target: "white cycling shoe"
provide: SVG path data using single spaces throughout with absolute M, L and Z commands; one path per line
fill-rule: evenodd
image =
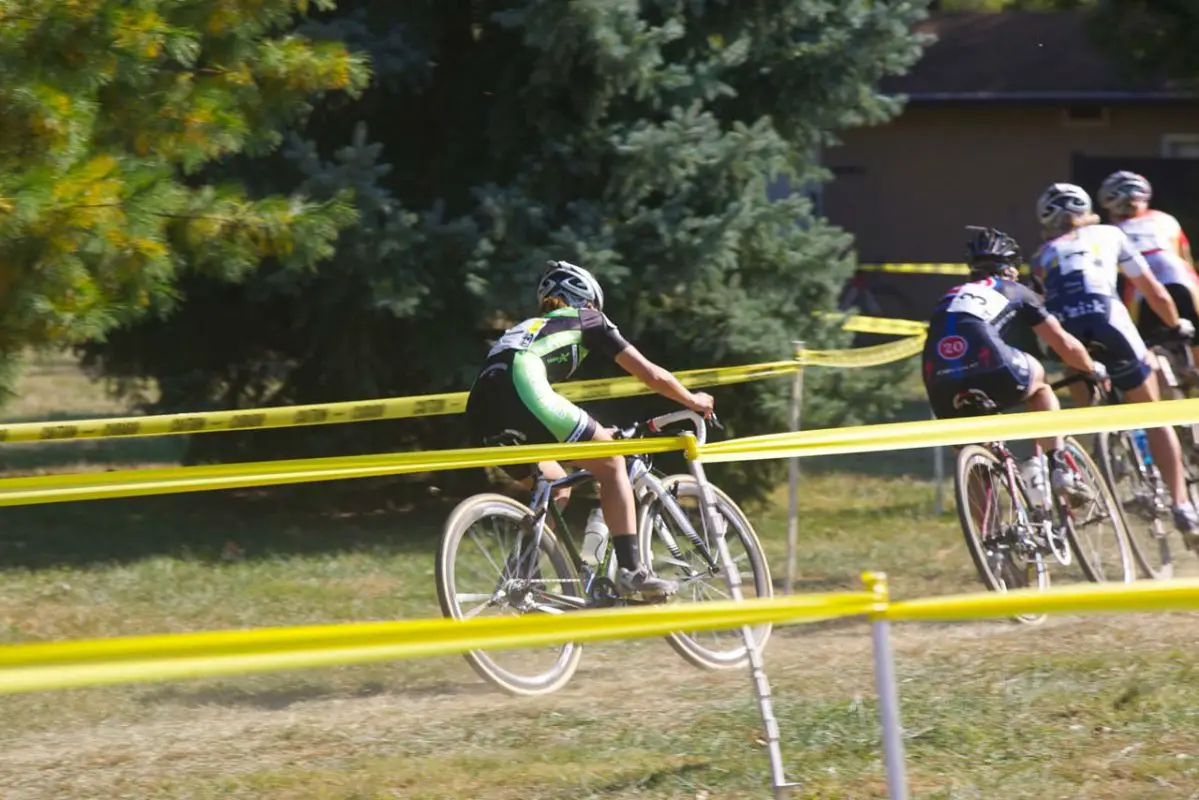
M 619 593 L 623 596 L 634 595 L 638 594 L 649 597 L 668 597 L 678 592 L 678 584 L 674 581 L 651 575 L 647 567 L 643 566 L 634 571 L 623 568 L 619 568 L 617 583 Z

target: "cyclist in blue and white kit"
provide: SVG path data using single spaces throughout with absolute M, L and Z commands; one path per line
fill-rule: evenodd
M 1064 328 L 1096 351 L 1108 367 L 1112 382 L 1128 402 L 1156 402 L 1159 398 L 1157 380 L 1149 380 L 1157 366 L 1153 353 L 1148 350 L 1117 293 L 1117 278 L 1122 271 L 1164 325 L 1185 340 L 1195 335 L 1194 325 L 1180 316 L 1173 299 L 1125 233 L 1115 226 L 1101 224 L 1086 191 L 1077 185 L 1056 182 L 1041 195 L 1036 206 L 1045 241 L 1031 261 L 1032 273 L 1044 286 L 1046 309 L 1060 320 Z M 1173 521 L 1186 538 L 1188 546 L 1199 540 L 1199 518 L 1188 499 L 1179 442 L 1172 427 L 1147 430 L 1151 453 L 1174 500 Z M 1076 385 L 1071 388 L 1080 405 L 1089 402 L 1085 387 Z

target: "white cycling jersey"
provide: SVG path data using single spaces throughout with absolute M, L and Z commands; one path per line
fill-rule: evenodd
M 1192 287 L 1197 285 L 1195 272 L 1179 253 L 1183 234 L 1181 226 L 1177 219 L 1171 215 L 1157 210 L 1150 210 L 1145 213 L 1116 223 L 1117 227 L 1123 230 L 1147 262 L 1154 275 L 1162 284 L 1182 284 Z
M 1139 386 L 1147 373 L 1145 345 L 1125 306 L 1117 297 L 1117 280 L 1120 273 L 1132 279 L 1151 272 L 1149 266 L 1121 229 L 1110 225 L 1093 224 L 1081 227 L 1047 242 L 1041 247 L 1031 261 L 1032 271 L 1044 281 L 1046 309 L 1061 321 L 1065 329 L 1088 342 L 1101 343 L 1112 362 L 1107 364 L 1117 385 L 1125 389 Z
M 1120 271 L 1129 277 L 1137 277 L 1150 271 L 1149 265 L 1124 232 L 1115 226 L 1096 224 L 1078 228 L 1044 243 L 1032 259 L 1032 270 L 1045 282 L 1047 306 L 1067 304 L 1084 296 L 1113 298 L 1117 296 L 1117 281 Z

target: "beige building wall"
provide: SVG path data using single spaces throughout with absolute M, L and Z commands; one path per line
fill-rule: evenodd
M 1063 107 L 949 104 L 909 106 L 901 116 L 885 126 L 852 130 L 843 136 L 844 145 L 825 150 L 825 164 L 841 173 L 824 188 L 823 211 L 829 219 L 854 234 L 862 263 L 906 261 L 960 261 L 965 225 L 994 225 L 1016 236 L 1028 253 L 1036 247 L 1038 232 L 1035 216 L 1035 199 L 1050 182 L 1071 180 L 1072 155 L 1154 157 L 1161 155 L 1164 134 L 1199 134 L 1199 107 L 1132 105 L 1107 108 L 1099 120 L 1069 120 Z M 1098 186 L 1085 186 L 1093 195 Z

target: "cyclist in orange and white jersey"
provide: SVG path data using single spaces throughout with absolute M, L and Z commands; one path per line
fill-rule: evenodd
M 1128 171 L 1118 171 L 1107 177 L 1101 185 L 1098 195 L 1099 204 L 1107 211 L 1112 224 L 1122 229 L 1149 265 L 1154 275 L 1166 288 L 1177 306 L 1180 317 L 1199 327 L 1199 278 L 1193 266 L 1189 242 L 1178 220 L 1172 215 L 1148 206 L 1153 193 L 1150 183 L 1144 176 Z M 1153 338 L 1165 329 L 1165 325 L 1131 283 L 1126 281 L 1122 287 L 1121 298 L 1144 338 Z M 1191 350 L 1199 361 L 1199 345 Z

